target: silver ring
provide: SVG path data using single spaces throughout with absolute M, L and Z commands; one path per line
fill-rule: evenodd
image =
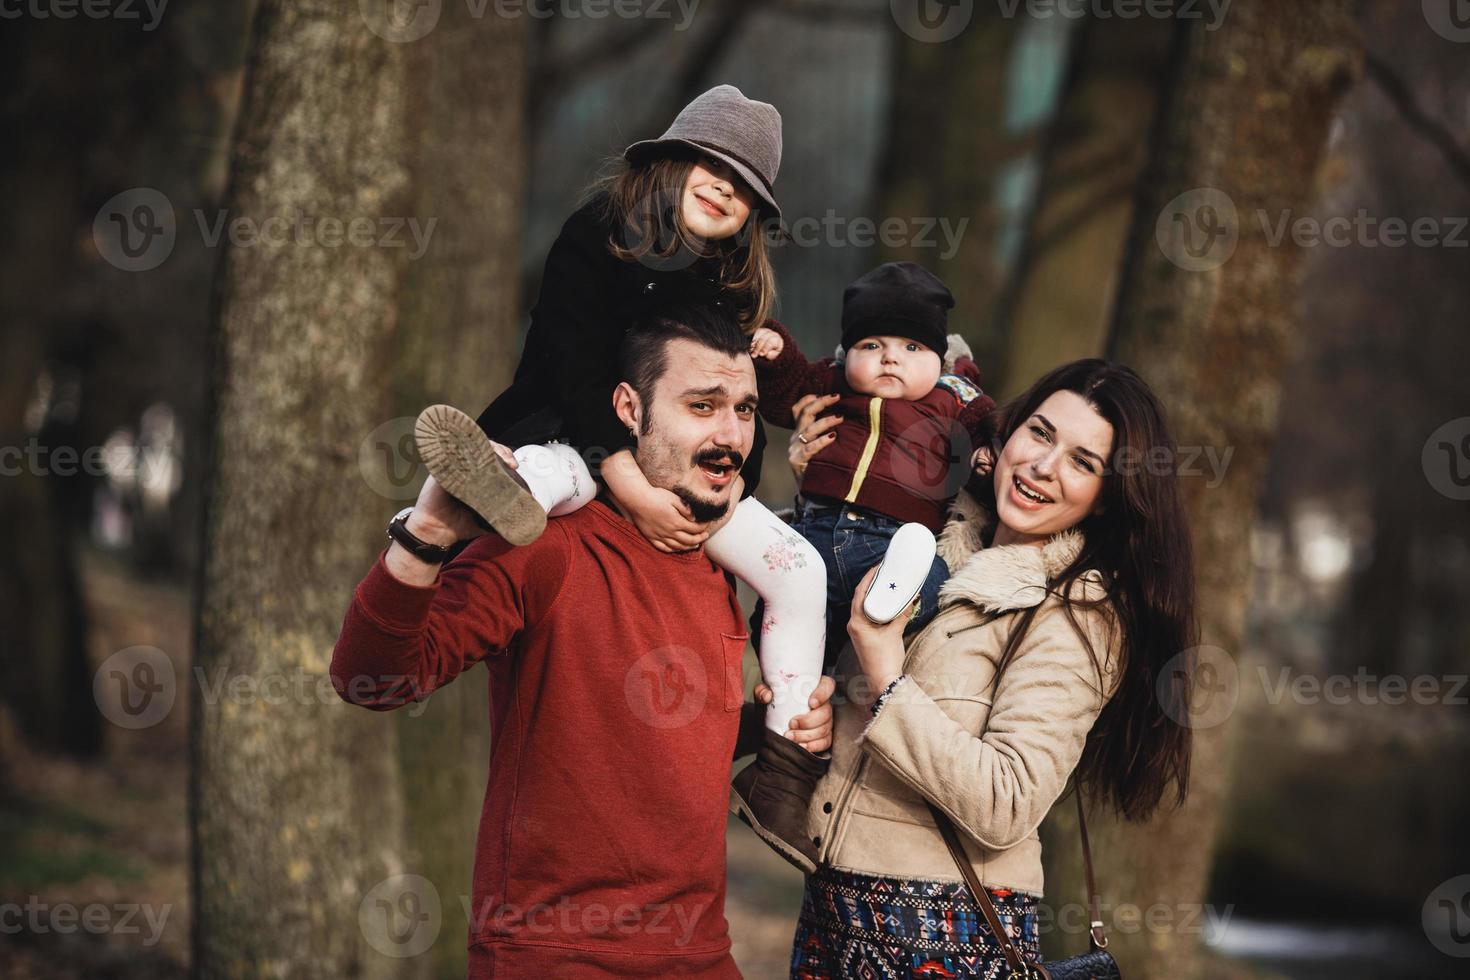
M 798 439 L 804 444 L 808 444 L 808 440 L 804 434 L 798 432 L 797 435 Z

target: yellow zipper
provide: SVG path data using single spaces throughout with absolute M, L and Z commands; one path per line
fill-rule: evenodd
M 881 412 L 883 398 L 874 396 L 869 402 L 869 413 L 870 433 L 857 465 L 852 482 L 844 500 L 849 503 L 855 502 L 877 449 L 881 431 Z

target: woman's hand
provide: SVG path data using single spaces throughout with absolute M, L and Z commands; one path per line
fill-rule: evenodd
M 873 623 L 862 610 L 863 601 L 879 569 L 876 564 L 864 577 L 854 592 L 851 613 L 847 629 L 854 646 L 861 670 L 867 677 L 874 698 L 894 680 L 902 674 L 906 655 L 903 637 L 904 629 L 914 613 L 913 607 L 887 624 L 881 625 Z
M 836 435 L 832 430 L 843 421 L 840 416 L 835 415 L 818 419 L 819 414 L 840 399 L 841 394 L 830 394 L 824 396 L 806 395 L 793 405 L 794 429 L 788 448 L 788 458 L 798 485 L 802 479 L 811 458 L 835 441 Z
M 753 358 L 763 358 L 769 360 L 773 360 L 779 356 L 784 349 L 784 341 L 779 333 L 767 327 L 759 327 L 753 332 L 750 348 L 750 352 Z
M 811 710 L 792 719 L 791 730 L 785 733 L 786 737 L 815 753 L 824 751 L 831 747 L 833 710 L 830 701 L 837 685 L 832 677 L 824 675 L 808 700 Z M 770 704 L 774 697 L 772 689 L 762 681 L 755 689 L 755 699 L 762 704 Z

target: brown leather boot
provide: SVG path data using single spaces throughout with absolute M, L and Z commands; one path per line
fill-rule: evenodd
M 781 856 L 806 873 L 815 872 L 818 849 L 806 833 L 807 811 L 817 781 L 827 772 L 831 760 L 818 757 L 784 736 L 766 728 L 755 760 L 732 780 L 732 803 L 738 816 Z
M 512 544 L 522 546 L 533 542 L 545 529 L 547 513 L 530 492 L 524 479 L 499 456 L 475 420 L 451 406 L 434 404 L 421 412 L 416 421 L 415 437 L 420 456 L 430 472 L 449 495 L 463 503 L 486 525 Z

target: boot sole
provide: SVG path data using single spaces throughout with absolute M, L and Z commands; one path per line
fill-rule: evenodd
M 792 865 L 808 875 L 816 871 L 816 863 L 790 845 L 782 838 L 765 829 L 758 820 L 749 806 L 737 790 L 732 789 L 730 797 L 737 816 L 762 840 Z
M 421 412 L 415 423 L 415 439 L 420 456 L 431 474 L 447 493 L 471 509 L 507 542 L 520 547 L 534 542 L 546 528 L 546 513 L 499 455 L 475 420 L 449 405 L 433 405 Z

